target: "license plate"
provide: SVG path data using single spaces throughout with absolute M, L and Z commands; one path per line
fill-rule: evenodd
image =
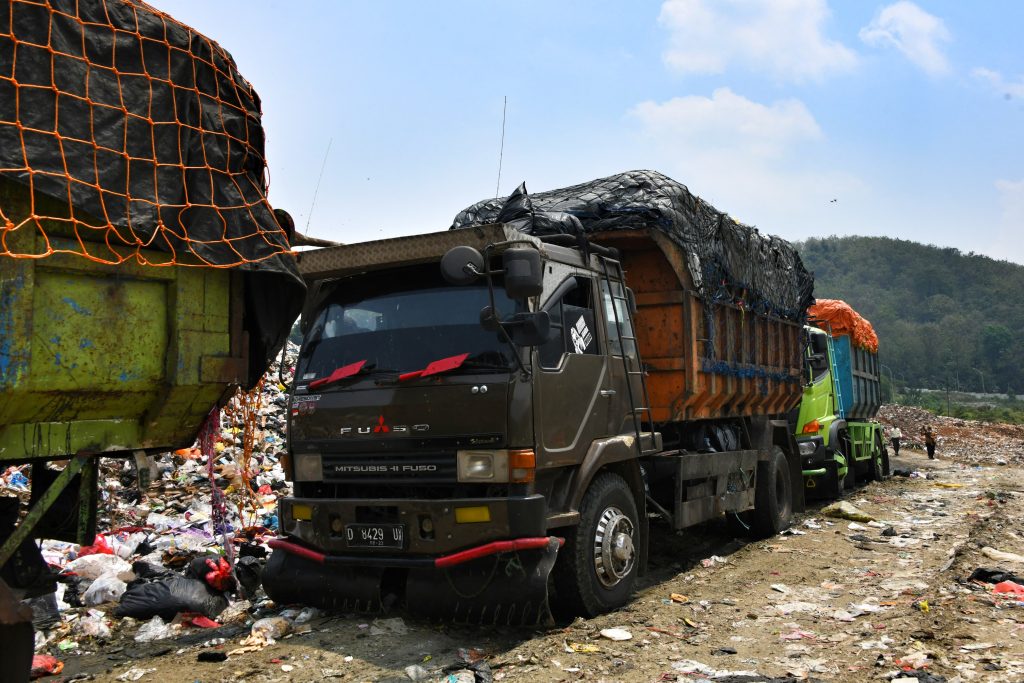
M 399 524 L 347 524 L 346 529 L 346 538 L 348 547 L 374 547 L 404 549 L 405 525 Z

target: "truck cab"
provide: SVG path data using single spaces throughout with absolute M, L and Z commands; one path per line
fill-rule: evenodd
M 805 488 L 808 492 L 826 498 L 836 498 L 860 481 L 879 479 L 887 475 L 889 466 L 880 424 L 874 418 L 880 404 L 880 396 L 877 353 L 853 342 L 850 334 L 834 331 L 828 320 L 821 320 L 822 327 L 805 326 L 805 369 L 803 394 L 799 407 L 793 411 L 795 436 L 801 459 Z

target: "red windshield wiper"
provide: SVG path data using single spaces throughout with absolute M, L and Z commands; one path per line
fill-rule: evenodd
M 461 366 L 469 356 L 469 352 L 458 355 L 449 357 L 433 361 L 424 368 L 424 369 L 401 374 L 398 378 L 400 382 L 405 380 L 434 375 L 453 370 Z
M 322 386 L 339 381 L 343 379 L 357 375 L 362 371 L 366 363 L 366 360 L 362 360 L 336 369 L 328 376 L 311 381 L 308 385 L 308 389 L 315 389 Z

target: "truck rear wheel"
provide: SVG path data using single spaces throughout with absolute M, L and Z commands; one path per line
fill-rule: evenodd
M 871 463 L 871 481 L 882 481 L 887 475 L 888 464 L 887 463 L 888 457 L 886 449 L 879 434 L 875 433 L 875 437 Z
M 596 476 L 583 498 L 580 511 L 580 523 L 566 534 L 566 543 L 560 554 L 553 574 L 558 612 L 591 617 L 620 607 L 628 601 L 634 589 L 637 574 L 639 537 L 639 518 L 635 501 L 627 483 L 617 474 L 606 472 Z
M 758 536 L 767 537 L 774 535 L 788 527 L 792 521 L 792 494 L 789 467 L 785 456 L 780 446 L 774 446 L 768 460 L 758 462 L 755 495 L 755 514 L 753 518 L 753 529 Z

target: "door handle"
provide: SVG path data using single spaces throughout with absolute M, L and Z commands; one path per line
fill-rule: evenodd
M 600 395 L 605 397 L 609 397 L 615 395 L 616 391 L 612 389 L 604 389 L 600 390 Z

